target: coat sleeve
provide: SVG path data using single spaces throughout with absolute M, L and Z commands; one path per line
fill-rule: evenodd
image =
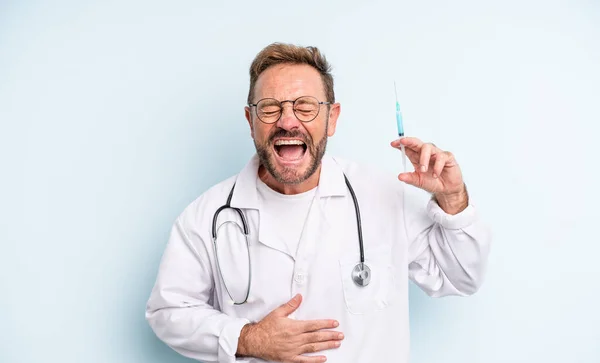
M 169 240 L 161 261 L 157 278 L 146 306 L 145 317 L 157 337 L 173 349 L 184 356 L 204 362 L 230 363 L 237 361 L 235 357 L 240 331 L 249 320 L 231 317 L 218 310 L 211 304 L 214 281 L 210 266 L 209 254 L 199 236 L 194 236 L 198 241 L 192 243 L 179 218 L 173 226 Z
M 432 197 L 427 201 L 418 202 L 413 194 L 407 193 L 407 188 L 403 188 L 402 204 L 408 243 L 408 265 L 410 279 L 431 297 L 440 297 L 450 295 L 467 296 L 475 293 L 482 285 L 486 271 L 491 239 L 491 234 L 488 228 L 480 219 L 477 211 L 469 197 L 469 203 L 466 209 L 455 215 L 446 214 Z

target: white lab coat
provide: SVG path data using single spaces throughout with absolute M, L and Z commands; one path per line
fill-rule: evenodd
M 187 207 L 174 224 L 146 310 L 146 318 L 157 336 L 181 355 L 205 362 L 263 361 L 256 359 L 235 359 L 240 329 L 250 321 L 257 321 L 299 292 L 304 300 L 291 319 L 337 319 L 341 325 L 336 329 L 346 334 L 340 348 L 315 354 L 325 354 L 330 362 L 388 362 L 407 363 L 409 352 L 408 284 L 410 278 L 430 296 L 469 295 L 477 291 L 483 281 L 490 240 L 489 230 L 479 220 L 473 204 L 457 215 L 448 215 L 430 198 L 418 204 L 410 203 L 408 189 L 416 189 L 401 182 L 393 175 L 384 175 L 349 162 L 327 156 L 323 158 L 321 175 L 315 199 L 310 208 L 296 256 L 290 256 L 282 242 L 273 237 L 272 225 L 261 223 L 256 188 L 258 159 L 255 154 L 240 174 L 215 185 Z M 230 205 L 243 209 L 248 222 L 252 273 L 250 301 L 243 305 L 233 305 L 218 274 L 211 232 L 213 214 L 225 201 L 235 181 L 235 191 Z M 219 259 L 227 285 L 234 297 L 243 297 L 247 284 L 247 257 L 241 234 L 230 228 L 218 236 Z M 373 271 L 369 286 L 359 287 L 352 282 L 351 271 L 359 261 L 359 248 L 354 205 L 344 180 L 344 174 L 349 178 L 360 206 L 366 263 Z M 232 210 L 221 212 L 217 226 L 228 220 L 239 220 Z

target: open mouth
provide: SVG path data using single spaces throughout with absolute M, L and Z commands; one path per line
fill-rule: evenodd
M 278 156 L 285 161 L 296 161 L 301 159 L 305 154 L 307 149 L 307 145 L 301 140 L 296 139 L 290 140 L 284 140 L 280 139 L 275 141 L 274 146 L 275 151 Z

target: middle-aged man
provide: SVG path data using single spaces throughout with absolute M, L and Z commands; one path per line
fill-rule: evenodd
M 408 286 L 411 279 L 430 296 L 469 295 L 477 291 L 482 282 L 489 249 L 490 235 L 470 201 L 459 166 L 451 153 L 409 136 L 390 143 L 393 148 L 403 145 L 415 171 L 391 177 L 355 163 L 325 155 L 327 139 L 334 135 L 341 105 L 335 102 L 332 76 L 326 59 L 316 48 L 274 43 L 262 50 L 251 64 L 248 103 L 244 113 L 257 151 L 240 173 L 213 186 L 185 209 L 175 222 L 146 311 L 146 318 L 157 336 L 182 355 L 204 362 L 265 361 L 290 362 L 408 362 L 409 348 Z M 428 192 L 421 204 L 412 201 L 420 193 L 407 193 L 413 186 Z M 225 139 L 223 147 L 233 147 Z

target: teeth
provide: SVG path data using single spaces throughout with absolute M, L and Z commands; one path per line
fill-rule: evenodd
M 304 142 L 303 142 L 299 140 L 277 140 L 275 143 L 276 146 L 285 145 L 304 145 Z

